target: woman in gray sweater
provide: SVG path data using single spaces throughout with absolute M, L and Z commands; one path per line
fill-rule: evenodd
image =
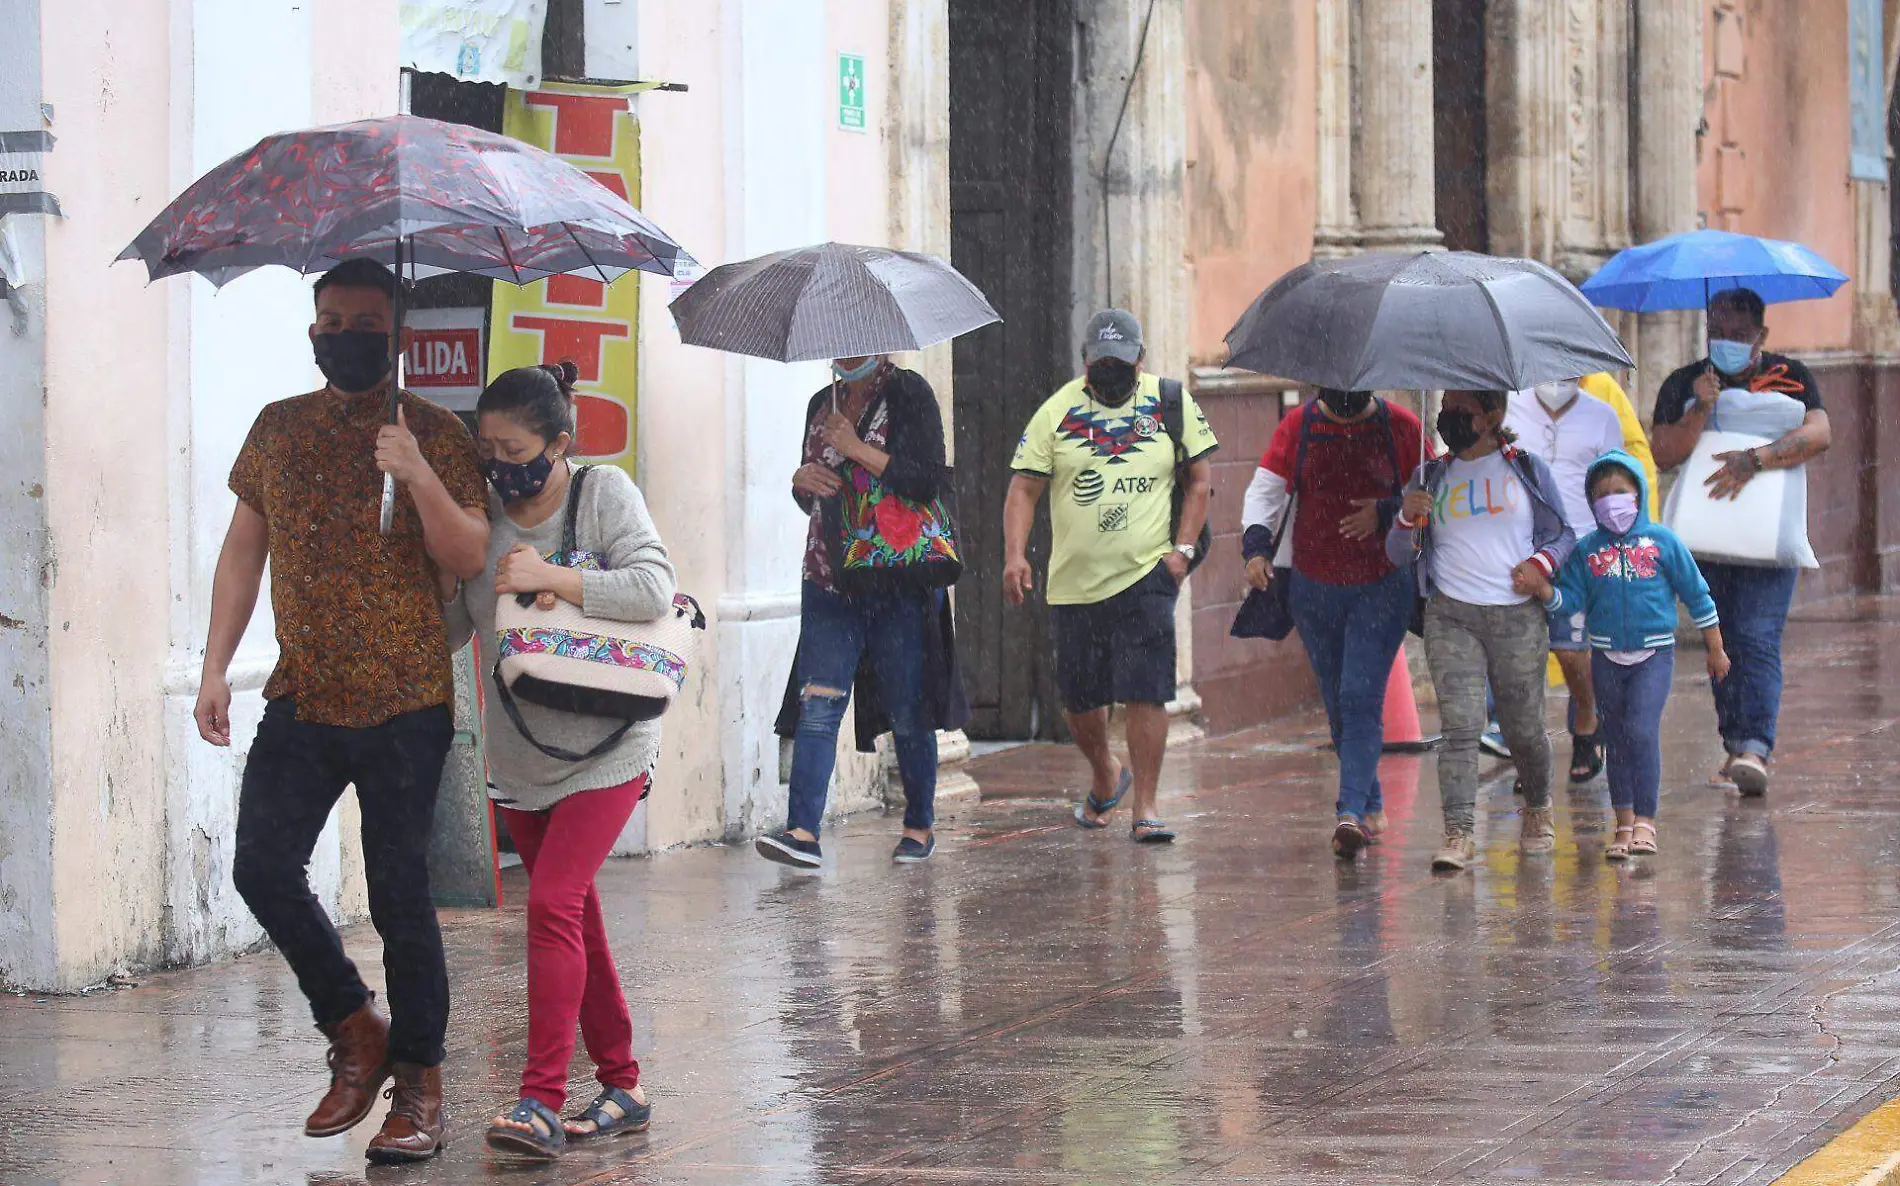
M 624 724 L 520 703 L 518 709 L 532 745 L 491 696 L 487 698 L 484 736 L 491 792 L 531 880 L 527 912 L 529 1025 L 528 1050 L 518 1105 L 490 1123 L 489 1146 L 530 1157 L 557 1157 L 568 1141 L 644 1130 L 651 1119 L 632 1049 L 632 1025 L 604 928 L 595 877 L 646 790 L 661 740 L 659 720 L 636 723 L 605 753 L 577 762 L 550 757 L 542 748 L 589 754 Z M 485 668 L 493 666 L 497 598 L 524 595 L 565 600 L 598 617 L 630 622 L 655 621 L 672 609 L 676 576 L 639 490 L 621 469 L 605 466 L 588 469 L 577 510 L 576 547 L 599 563 L 569 567 L 549 562 L 561 548 L 573 469 L 566 458 L 574 440 L 573 364 L 510 370 L 489 386 L 478 402 L 478 439 L 490 488 L 491 535 L 485 572 L 463 587 L 449 608 L 450 644 L 457 648 L 475 635 Z M 561 1121 L 577 1023 L 603 1089 L 579 1117 Z

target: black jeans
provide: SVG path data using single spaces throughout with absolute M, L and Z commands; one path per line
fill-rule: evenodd
M 364 1006 L 370 995 L 308 882 L 307 862 L 334 806 L 348 785 L 357 787 L 371 918 L 384 943 L 384 963 L 391 1024 L 390 1059 L 432 1067 L 442 1062 L 450 1001 L 445 958 L 430 885 L 427 856 L 440 780 L 453 735 L 452 711 L 444 706 L 409 713 L 368 729 L 301 723 L 290 700 L 270 702 L 246 764 L 239 804 L 233 872 L 235 888 L 293 969 L 319 1027 L 333 1026 Z

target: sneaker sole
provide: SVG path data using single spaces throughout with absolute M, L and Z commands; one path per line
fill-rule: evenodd
M 1769 782 L 1767 772 L 1739 765 L 1731 769 L 1730 778 L 1741 794 L 1747 797 L 1762 797 L 1767 793 Z
M 785 846 L 770 837 L 760 837 L 755 842 L 755 851 L 761 856 L 775 863 L 802 869 L 816 869 L 821 867 L 821 860 Z
M 1432 867 L 1433 872 L 1453 872 L 1462 871 L 1468 868 L 1468 862 L 1452 862 L 1438 859 L 1434 859 Z
M 924 856 L 906 855 L 894 855 L 892 859 L 894 864 L 919 864 L 926 863 L 932 859 L 933 854 Z

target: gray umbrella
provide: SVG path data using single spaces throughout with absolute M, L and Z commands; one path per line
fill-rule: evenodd
M 786 362 L 859 357 L 918 349 L 1001 320 L 980 291 L 945 261 L 930 255 L 829 242 L 721 266 L 709 272 L 672 303 L 671 310 L 685 343 Z
M 1232 366 L 1340 390 L 1516 390 L 1634 365 L 1613 329 L 1568 280 L 1536 261 L 1461 252 L 1443 253 L 1386 253 L 1311 261 L 1289 272 L 1261 295 L 1226 336 Z

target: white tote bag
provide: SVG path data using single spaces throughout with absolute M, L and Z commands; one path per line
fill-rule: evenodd
M 1667 500 L 1663 519 L 1696 557 L 1716 562 L 1763 567 L 1819 568 L 1807 535 L 1807 492 L 1805 466 L 1762 471 L 1747 483 L 1734 501 L 1712 499 L 1705 482 L 1722 467 L 1715 459 L 1718 454 L 1748 450 L 1779 438 L 1803 423 L 1806 405 L 1782 393 L 1723 390 L 1710 424 L 1680 472 Z
M 534 595 L 501 596 L 496 609 L 497 661 L 493 675 L 500 704 L 524 739 L 551 758 L 572 762 L 588 760 L 610 751 L 636 723 L 661 716 L 681 691 L 707 622 L 695 599 L 680 593 L 665 616 L 652 622 L 625 622 L 587 615 L 580 607 L 556 598 L 551 609 L 540 609 Z M 517 699 L 555 710 L 620 721 L 622 725 L 587 753 L 576 753 L 542 743 L 532 735 L 518 710 Z M 580 494 L 588 469 L 580 468 L 573 475 L 563 531 L 562 551 L 553 562 L 566 567 L 599 568 L 599 559 L 578 549 L 576 537 Z

